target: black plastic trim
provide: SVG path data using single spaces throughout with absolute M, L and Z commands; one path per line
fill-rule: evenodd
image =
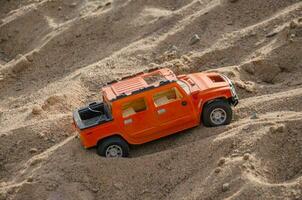
M 230 101 L 233 106 L 236 106 L 239 102 L 238 98 L 237 97 L 234 97 L 230 98 Z
M 155 88 L 155 86 L 151 85 L 151 86 L 144 88 L 142 88 L 138 90 L 133 91 L 131 94 L 137 94 L 142 92 L 145 91 Z
M 160 81 L 159 86 L 167 85 L 168 84 L 173 82 L 177 82 L 174 80 L 167 80 L 163 81 Z
M 115 98 L 116 100 L 127 96 L 125 93 L 123 93 L 121 94 Z
M 113 80 L 111 81 L 106 83 L 106 85 L 108 85 L 118 82 L 117 80 Z

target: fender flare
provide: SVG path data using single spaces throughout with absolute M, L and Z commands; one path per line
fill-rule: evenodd
M 219 96 L 209 99 L 204 100 L 206 101 L 202 101 L 202 98 L 198 104 L 199 106 L 198 110 L 199 108 L 199 120 L 201 120 L 201 118 L 204 106 L 215 101 L 220 100 L 226 100 L 226 102 L 228 98 L 225 96 Z
M 121 135 L 123 134 L 117 133 L 110 135 L 104 137 L 100 139 L 99 138 L 96 144 L 97 147 L 102 141 L 103 141 L 109 138 L 116 137 L 117 137 L 123 140 L 128 144 L 129 144 L 127 140 Z

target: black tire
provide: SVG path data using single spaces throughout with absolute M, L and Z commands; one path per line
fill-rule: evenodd
M 232 114 L 233 114 L 231 106 L 226 100 L 215 100 L 215 101 L 208 103 L 204 106 L 202 114 L 202 121 L 205 126 L 209 127 L 213 127 L 217 126 L 226 125 L 230 123 L 232 119 Z M 217 110 L 221 111 L 223 115 L 227 115 L 225 116 L 225 120 L 221 120 L 221 123 L 215 122 L 215 120 L 213 120 L 213 116 L 211 119 L 211 115 L 214 110 L 214 112 L 216 111 L 217 113 Z
M 112 137 L 105 139 L 100 142 L 99 143 L 97 146 L 97 151 L 98 155 L 105 157 L 109 157 L 111 156 L 106 155 L 106 151 L 108 150 L 109 152 L 109 148 L 116 147 L 117 149 L 117 145 L 122 150 L 121 154 L 122 155 L 118 157 L 128 157 L 129 153 L 129 146 L 127 142 L 123 139 L 119 137 Z

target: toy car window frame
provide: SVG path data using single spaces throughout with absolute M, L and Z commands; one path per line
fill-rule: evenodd
M 122 116 L 123 118 L 127 118 L 128 117 L 139 113 L 147 110 L 148 108 L 147 102 L 145 98 L 144 97 L 140 97 L 123 103 L 121 105 Z M 144 107 L 140 107 L 141 105 L 138 104 L 143 103 L 143 106 Z M 125 111 L 128 110 L 128 113 L 125 114 Z M 138 106 L 136 107 L 134 109 L 134 106 Z M 141 101 L 143 102 L 139 102 L 140 101 Z M 137 103 L 136 105 L 134 104 Z M 133 104 L 135 105 L 130 105 Z
M 177 84 L 185 91 L 185 93 L 189 95 L 191 93 L 190 88 L 185 82 L 181 80 L 177 80 Z
M 177 87 L 173 87 L 156 93 L 153 96 L 153 102 L 155 106 L 155 107 L 159 107 L 174 102 L 183 98 L 183 94 L 181 93 Z M 175 98 L 172 98 L 168 96 L 172 92 L 176 93 L 175 94 Z M 165 94 L 167 95 L 162 95 Z M 161 103 L 159 102 L 162 101 Z

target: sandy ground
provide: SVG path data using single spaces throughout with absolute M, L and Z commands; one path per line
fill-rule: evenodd
M 20 199 L 25 200 L 39 199 L 58 200 L 129 199 L 277 199 L 302 199 L 302 27 L 302 2 L 298 0 L 117 0 L 109 1 L 93 0 L 0 0 L 0 200 Z M 105 159 L 96 155 L 95 149 L 84 150 L 71 127 L 71 114 L 72 110 L 89 102 L 100 99 L 99 89 L 105 82 L 155 66 L 169 67 L 178 73 L 185 73 L 209 70 L 225 73 L 235 82 L 241 100 L 235 111 L 233 122 L 227 126 L 215 128 L 199 127 L 131 149 L 131 157 L 126 159 Z M 200 38 L 194 40 L 194 34 Z

